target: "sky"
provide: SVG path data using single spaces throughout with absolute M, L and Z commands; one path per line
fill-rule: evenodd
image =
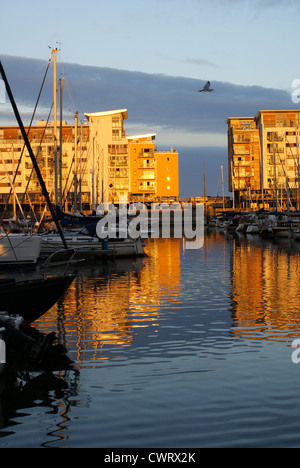
M 164 149 L 173 145 L 180 153 L 181 191 L 183 196 L 201 194 L 203 161 L 207 164 L 208 189 L 213 194 L 217 191 L 221 163 L 226 165 L 227 151 L 226 119 L 230 116 L 256 115 L 260 108 L 298 108 L 291 98 L 293 80 L 300 79 L 299 43 L 300 0 L 146 0 L 117 0 L 110 2 L 100 0 L 84 2 L 66 0 L 47 2 L 32 0 L 15 0 L 1 5 L 0 57 L 9 77 L 25 120 L 30 118 L 52 48 L 59 48 L 59 71 L 66 79 L 65 115 L 68 121 L 72 120 L 75 109 L 84 119 L 84 112 L 128 108 L 129 118 L 125 126 L 127 135 L 148 131 L 157 133 L 157 147 Z M 38 113 L 38 118 L 45 118 L 51 97 L 51 85 L 49 76 Z M 0 105 L 0 123 L 8 123 L 11 118 L 8 106 Z M 216 92 L 208 94 L 196 92 L 208 79 Z

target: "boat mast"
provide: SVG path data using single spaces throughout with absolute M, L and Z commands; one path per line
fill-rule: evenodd
M 221 165 L 222 179 L 222 188 L 223 204 L 223 211 L 225 211 L 225 201 L 224 186 L 224 180 L 223 165 Z
M 65 249 L 68 249 L 61 227 L 57 219 L 56 214 L 50 199 L 45 183 L 43 179 L 38 165 L 32 149 L 27 135 L 15 101 L 2 64 L 2 62 L 0 59 L 0 72 L 3 80 L 5 84 L 7 93 L 9 97 L 13 110 L 21 132 L 28 152 L 40 183 L 41 189 L 47 203 L 49 210 L 54 221 L 59 234 L 61 238 Z
M 204 199 L 206 196 L 206 179 L 205 164 L 205 160 L 203 163 L 203 170 L 204 186 Z
M 273 138 L 273 157 L 274 169 L 275 193 L 274 192 L 275 197 L 276 209 L 276 213 L 278 210 L 278 201 L 277 184 L 277 176 L 276 159 L 276 154 L 275 149 L 274 136 Z
M 285 167 L 286 185 L 286 195 L 287 199 L 286 203 L 288 215 L 290 215 L 290 208 L 289 191 L 289 187 L 288 170 L 287 158 L 286 145 L 286 136 L 284 136 L 284 142 L 285 160 Z
M 78 212 L 77 211 L 77 176 L 78 156 L 78 110 L 75 114 L 75 134 L 74 138 L 75 142 L 75 159 L 74 166 L 75 164 L 74 177 L 74 213 Z
M 300 211 L 300 169 L 299 152 L 299 127 L 297 123 L 296 132 L 296 141 L 297 157 L 298 175 L 298 211 Z
M 57 134 L 57 53 L 58 49 L 54 49 L 52 50 L 53 56 L 53 101 L 54 123 L 53 133 L 54 139 L 54 151 L 55 171 L 55 205 L 58 206 L 58 167 Z
M 61 211 L 63 209 L 62 202 L 63 191 L 62 184 L 62 173 L 63 155 L 62 148 L 63 144 L 62 133 L 63 111 L 63 86 L 64 78 L 61 78 L 60 81 L 60 148 L 59 155 L 60 153 L 59 164 L 59 176 L 60 196 L 60 207 Z

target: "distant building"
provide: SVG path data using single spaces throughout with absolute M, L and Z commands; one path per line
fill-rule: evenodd
M 95 209 L 99 203 L 130 201 L 158 201 L 165 198 L 179 198 L 178 153 L 172 149 L 168 152 L 158 152 L 155 147 L 155 134 L 127 137 L 124 128 L 124 121 L 129 117 L 126 109 L 95 113 L 86 113 L 88 123 L 68 125 L 63 121 L 61 139 L 59 124 L 56 145 L 53 133 L 53 122 L 47 125 L 46 121 L 41 121 L 31 128 L 26 127 L 31 145 L 52 200 L 54 202 L 56 193 L 66 209 L 74 208 L 74 201 L 79 210 Z M 0 204 L 6 203 L 9 193 L 16 194 L 10 200 L 10 204 L 30 205 L 44 207 L 44 201 L 36 175 L 32 168 L 31 161 L 18 127 L 0 127 Z M 58 171 L 58 188 L 56 192 L 55 175 Z M 57 159 L 55 155 L 55 146 L 57 146 Z M 62 143 L 62 150 L 60 153 L 60 143 Z
M 256 117 L 229 117 L 228 122 L 228 159 L 229 191 L 233 192 L 235 206 L 243 208 L 250 206 L 254 208 L 266 208 L 285 209 L 289 206 L 290 208 L 299 209 L 299 142 L 300 110 L 260 110 Z

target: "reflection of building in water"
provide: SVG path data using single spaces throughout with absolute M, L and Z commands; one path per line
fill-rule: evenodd
M 176 303 L 179 299 L 181 284 L 181 260 L 180 256 L 181 248 L 181 240 L 177 239 L 158 239 L 151 241 L 148 251 L 152 262 L 147 262 L 141 272 L 141 289 L 146 292 L 144 306 L 146 306 L 149 299 L 153 295 L 153 291 L 157 302 L 157 309 L 158 311 L 163 301 L 168 301 L 168 308 L 172 308 L 176 306 Z
M 180 262 L 181 240 L 161 240 L 157 239 L 149 242 L 147 246 L 148 258 L 145 258 L 142 267 L 138 268 L 135 262 L 128 261 L 122 273 L 121 263 L 117 263 L 114 270 L 89 272 L 86 276 L 79 277 L 70 289 L 65 298 L 59 305 L 65 329 L 67 347 L 76 348 L 77 361 L 106 359 L 101 351 L 105 345 L 131 346 L 133 342 L 132 329 L 152 326 L 157 328 L 159 325 L 161 305 L 165 303 L 165 307 L 170 308 L 175 307 L 180 295 Z M 58 309 L 54 308 L 47 316 L 47 321 L 55 321 Z
M 264 333 L 266 339 L 281 339 L 280 330 L 284 331 L 284 338 L 288 336 L 287 331 L 292 334 L 295 330 L 299 334 L 300 316 L 299 291 L 300 269 L 300 259 L 298 255 L 292 255 L 273 244 L 256 245 L 252 243 L 236 243 L 233 253 L 231 271 L 234 327 L 233 334 L 250 338 L 262 339 L 257 335 L 257 331 Z

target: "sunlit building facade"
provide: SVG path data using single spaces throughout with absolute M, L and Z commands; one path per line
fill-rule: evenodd
M 148 134 L 128 137 L 129 144 L 130 166 L 130 178 L 131 200 L 136 201 L 145 202 L 152 201 L 177 200 L 179 196 L 179 180 L 178 153 L 172 148 L 167 152 L 160 152 L 155 149 L 155 140 L 156 134 Z
M 228 157 L 229 191 L 233 192 L 235 204 L 240 207 L 288 209 L 287 208 L 299 208 L 299 138 L 300 110 L 260 110 L 256 117 L 232 117 L 228 119 Z
M 124 127 L 124 121 L 129 117 L 126 109 L 84 114 L 87 121 L 70 125 L 65 122 L 58 126 L 56 139 L 54 136 L 54 124 L 41 121 L 30 128 L 26 128 L 33 151 L 36 157 L 52 201 L 60 204 L 63 208 L 83 211 L 96 208 L 99 203 L 134 201 L 159 201 L 164 198 L 175 199 L 179 197 L 178 153 L 172 149 L 168 152 L 158 152 L 155 146 L 155 134 L 127 137 Z M 5 205 L 10 194 L 9 204 L 38 207 L 42 208 L 44 201 L 36 174 L 32 168 L 32 163 L 18 127 L 0 127 L 0 204 Z

